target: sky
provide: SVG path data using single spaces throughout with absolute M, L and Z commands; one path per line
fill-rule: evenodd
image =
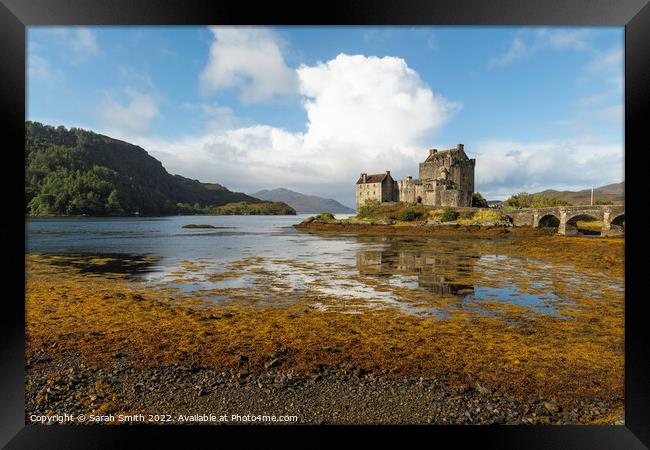
M 447 149 L 462 142 L 469 157 L 476 158 L 475 189 L 491 200 L 504 199 L 517 192 L 536 192 L 547 189 L 576 190 L 623 181 L 624 159 L 623 59 L 625 30 L 621 27 L 577 28 L 505 27 L 29 27 L 27 45 L 27 119 L 52 125 L 84 128 L 141 146 L 171 173 L 227 186 L 231 190 L 249 193 L 281 187 L 334 199 L 353 207 L 355 183 L 361 172 L 378 173 L 390 170 L 395 179 L 418 175 L 418 163 L 426 158 L 429 148 Z

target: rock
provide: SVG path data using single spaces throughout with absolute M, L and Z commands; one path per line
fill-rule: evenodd
M 187 225 L 183 225 L 182 228 L 195 229 L 215 229 L 216 227 L 212 225 L 208 224 L 185 224 Z
M 554 402 L 549 401 L 545 401 L 542 405 L 548 412 L 554 413 L 558 412 L 559 408 L 557 404 Z
M 209 392 L 205 387 L 201 386 L 195 386 L 195 387 L 197 390 L 199 396 L 204 396 L 209 394 Z
M 485 395 L 491 394 L 492 393 L 492 389 L 487 385 L 476 381 L 475 386 L 475 390 L 479 393 Z
M 279 361 L 277 358 L 267 362 L 264 364 L 264 368 L 267 369 L 278 366 L 279 365 Z

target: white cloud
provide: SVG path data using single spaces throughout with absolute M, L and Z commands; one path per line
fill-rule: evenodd
M 442 126 L 457 109 L 459 105 L 434 94 L 414 70 L 410 69 L 403 59 L 399 58 L 341 54 L 333 60 L 310 67 L 302 65 L 298 70 L 301 94 L 305 97 L 305 107 L 309 120 L 308 131 L 305 137 L 305 143 L 308 148 L 321 149 L 353 147 L 357 149 L 392 152 L 399 146 L 408 146 L 422 142 L 422 138 Z
M 599 71 L 611 69 L 621 71 L 623 67 L 623 55 L 624 57 L 623 46 L 611 48 L 607 51 L 598 53 L 588 67 L 589 70 L 594 71 Z
M 576 190 L 623 181 L 624 157 L 622 144 L 616 144 L 578 139 L 574 140 L 525 143 L 507 140 L 484 141 L 479 143 L 471 150 L 477 152 L 476 179 L 476 189 L 490 198 L 503 198 L 520 191 L 535 192 L 547 189 L 566 190 Z
M 97 40 L 95 32 L 89 28 L 83 27 L 49 27 L 38 30 L 38 35 L 44 37 L 49 37 L 54 40 L 60 45 L 69 50 L 69 55 L 71 62 L 80 62 L 85 61 L 89 57 L 98 54 L 100 50 Z
M 512 42 L 509 49 L 501 55 L 492 59 L 489 64 L 490 67 L 496 67 L 508 65 L 512 62 L 525 57 L 532 51 L 524 40 L 521 33 L 517 33 Z
M 569 49 L 577 51 L 589 50 L 592 49 L 592 45 L 593 31 L 584 29 L 572 30 L 557 29 L 551 30 L 544 28 L 537 31 L 537 46 L 542 47 L 547 46 L 554 49 Z
M 79 54 L 90 55 L 96 55 L 99 51 L 99 47 L 94 32 L 87 28 L 80 28 L 75 30 L 69 38 L 69 43 L 73 50 Z
M 150 126 L 151 121 L 159 115 L 159 111 L 155 99 L 151 96 L 144 94 L 129 88 L 126 88 L 125 93 L 128 100 L 125 105 L 121 104 L 112 97 L 108 97 L 103 100 L 99 106 L 97 112 L 99 118 L 110 133 L 121 135 L 134 133 L 139 134 L 148 130 Z
M 596 110 L 596 115 L 607 120 L 616 121 L 616 123 L 623 123 L 624 114 L 624 110 L 623 105 L 613 105 L 615 106 L 610 106 L 597 111 Z
M 506 66 L 518 60 L 524 59 L 543 49 L 585 51 L 594 51 L 592 43 L 593 33 L 591 30 L 575 30 L 553 29 L 542 28 L 534 30 L 521 30 L 516 33 L 507 51 L 500 55 L 493 58 L 489 61 L 489 67 L 493 68 Z
M 64 76 L 63 72 L 61 70 L 52 68 L 48 60 L 36 54 L 28 54 L 28 61 L 27 78 L 34 80 L 41 80 L 50 82 L 63 80 Z
M 250 192 L 261 188 L 283 186 L 300 190 L 315 192 L 341 199 L 351 199 L 354 195 L 354 181 L 361 171 L 373 172 L 390 169 L 394 173 L 415 174 L 418 162 L 424 157 L 429 139 L 458 109 L 459 105 L 435 94 L 406 63 L 403 59 L 391 57 L 382 58 L 342 54 L 332 60 L 311 66 L 301 66 L 296 72 L 308 119 L 307 132 L 295 133 L 265 125 L 259 125 L 229 129 L 214 129 L 199 137 L 186 137 L 173 142 L 139 138 L 131 141 L 140 145 L 162 160 L 168 171 L 203 180 L 223 183 L 230 188 Z M 223 109 L 216 107 L 215 114 L 227 113 Z
M 281 51 L 281 43 L 277 35 L 271 31 L 263 28 L 223 27 L 210 27 L 214 40 L 211 45 L 208 62 L 200 75 L 200 80 L 202 92 L 207 95 L 222 89 L 237 88 L 241 89 L 241 100 L 245 102 L 254 102 L 267 101 L 278 95 L 294 94 L 297 88 L 296 72 L 287 66 Z

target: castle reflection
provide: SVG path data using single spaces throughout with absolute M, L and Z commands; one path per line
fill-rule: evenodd
M 358 250 L 357 255 L 357 268 L 360 274 L 367 276 L 386 278 L 403 278 L 410 275 L 417 278 L 417 286 L 440 296 L 452 296 L 463 297 L 474 293 L 474 287 L 470 280 L 474 264 L 480 256 L 478 252 L 472 252 L 471 249 L 463 248 L 454 249 L 446 248 L 442 251 L 433 247 L 414 246 L 404 241 L 389 241 L 386 248 L 375 250 Z

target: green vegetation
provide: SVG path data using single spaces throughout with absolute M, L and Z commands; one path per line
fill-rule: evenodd
M 381 203 L 377 200 L 367 199 L 364 203 L 359 209 L 358 214 L 357 212 L 357 217 L 362 218 L 369 217 L 376 213 L 381 207 Z
M 475 192 L 472 196 L 472 207 L 486 208 L 489 207 L 489 206 L 487 202 L 479 192 Z
M 603 222 L 593 217 L 584 217 L 576 222 L 576 225 L 579 230 L 586 230 L 596 232 L 600 232 L 603 226 Z
M 392 217 L 397 220 L 404 221 L 414 221 L 423 219 L 424 213 L 420 211 L 413 207 L 407 207 L 402 209 L 399 213 Z
M 594 205 L 613 205 L 614 203 L 613 201 L 609 200 L 595 200 L 594 203 Z
M 456 211 L 452 209 L 445 209 L 442 214 L 440 218 L 441 222 L 451 222 L 457 220 L 459 217 L 459 213 Z
M 355 223 L 378 224 L 384 225 L 426 221 L 454 223 L 462 225 L 500 224 L 505 225 L 510 225 L 509 220 L 498 210 L 487 208 L 478 209 L 470 208 L 439 208 L 418 204 L 414 205 L 399 202 L 385 203 L 380 203 L 374 200 L 369 200 L 364 203 L 357 216 L 345 219 L 337 220 L 330 215 L 326 218 L 324 213 L 316 217 L 320 222 L 339 223 Z
M 295 215 L 296 211 L 285 203 L 281 202 L 265 202 L 252 204 L 247 202 L 236 202 L 221 206 L 210 208 L 208 214 L 215 215 Z
M 257 203 L 262 201 L 244 194 L 233 192 L 218 184 L 204 185 L 198 181 L 170 174 L 164 168 L 161 163 L 140 147 L 88 131 L 76 128 L 54 127 L 28 121 L 25 125 L 25 213 L 32 215 L 126 215 L 138 212 L 143 215 L 166 214 L 188 214 L 199 213 L 207 206 L 213 207 L 235 202 Z
M 559 206 L 566 206 L 570 204 L 566 201 L 558 198 L 549 197 L 543 194 L 529 194 L 525 192 L 513 195 L 504 202 L 507 209 L 537 208 Z
M 336 220 L 335 216 L 331 213 L 322 213 L 315 216 L 315 219 L 320 221 L 323 222 L 335 222 Z

